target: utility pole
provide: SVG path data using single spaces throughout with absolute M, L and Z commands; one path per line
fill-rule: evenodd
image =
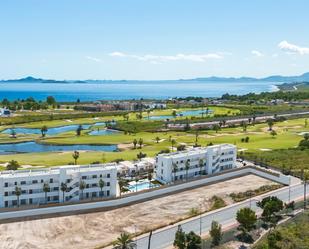
M 152 230 L 151 230 L 149 235 L 148 242 L 148 249 L 152 248 L 151 247 L 151 240 L 152 234 Z

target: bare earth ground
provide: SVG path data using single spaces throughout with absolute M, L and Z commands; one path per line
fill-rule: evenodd
M 252 175 L 246 176 L 211 185 L 145 202 L 113 210 L 102 212 L 71 216 L 19 222 L 4 224 L 0 224 L 0 248 L 7 249 L 31 249 L 41 248 L 48 249 L 59 249 L 57 248 L 75 249 L 94 248 L 100 245 L 105 245 L 113 241 L 124 230 L 132 233 L 144 231 L 148 229 L 168 224 L 178 219 L 187 217 L 188 213 L 191 208 L 198 208 L 200 200 L 203 200 L 205 210 L 209 204 L 208 199 L 215 195 L 222 197 L 228 203 L 233 203 L 227 195 L 233 192 L 241 192 L 251 189 L 255 189 L 263 185 L 271 184 L 271 181 Z

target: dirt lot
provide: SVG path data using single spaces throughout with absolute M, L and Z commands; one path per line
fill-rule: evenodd
M 141 232 L 147 229 L 168 224 L 181 218 L 187 217 L 191 208 L 198 208 L 200 201 L 203 201 L 205 210 L 208 208 L 208 199 L 215 195 L 222 197 L 228 203 L 233 202 L 227 195 L 233 192 L 239 192 L 257 188 L 263 185 L 269 184 L 272 182 L 252 175 L 247 176 L 199 188 L 134 205 L 109 211 L 87 214 L 38 220 L 18 222 L 0 225 L 0 248 L 7 249 L 41 248 L 48 249 L 56 249 L 60 248 L 73 249 L 93 248 L 99 245 L 103 245 L 112 241 L 124 230 L 130 232 Z

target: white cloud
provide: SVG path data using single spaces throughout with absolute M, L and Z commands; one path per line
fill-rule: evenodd
M 294 54 L 296 53 L 302 55 L 309 54 L 309 48 L 305 47 L 301 47 L 297 45 L 289 43 L 290 42 L 285 41 L 281 41 L 278 45 L 279 48 L 284 51 L 288 53 L 292 53 Z
M 257 57 L 262 57 L 265 55 L 259 51 L 255 50 L 253 50 L 252 49 L 251 54 Z
M 222 59 L 223 57 L 222 55 L 218 53 L 198 54 L 184 54 L 180 53 L 175 55 L 158 55 L 148 54 L 142 55 L 128 54 L 120 52 L 113 52 L 108 55 L 115 57 L 130 58 L 139 60 L 144 61 L 148 61 L 152 63 L 167 61 L 181 61 L 179 60 L 187 61 L 200 62 L 204 62 L 210 59 Z
M 98 58 L 90 56 L 86 56 L 85 58 L 92 61 L 97 62 L 101 62 L 102 60 Z

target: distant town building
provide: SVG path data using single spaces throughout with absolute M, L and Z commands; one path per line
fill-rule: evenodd
M 165 154 L 159 154 L 156 158 L 155 172 L 157 180 L 163 183 L 167 183 L 188 178 L 191 178 L 202 175 L 209 175 L 223 171 L 227 169 L 231 169 L 236 167 L 236 161 L 237 149 L 235 145 L 229 144 L 221 144 L 212 146 L 195 148 L 184 151 L 176 152 Z
M 117 169 L 114 164 L 106 164 L 102 165 L 76 166 L 63 166 L 56 168 L 28 170 L 6 171 L 0 172 L 0 207 L 13 207 L 18 205 L 18 198 L 20 205 L 37 205 L 47 203 L 54 203 L 66 201 L 77 201 L 81 199 L 89 199 L 99 197 L 106 198 L 111 197 L 115 197 L 117 193 Z M 99 184 L 100 180 L 104 181 L 104 186 L 102 192 Z M 49 187 L 49 191 L 45 195 L 44 184 Z M 66 191 L 62 192 L 61 187 L 64 183 L 66 187 Z M 20 191 L 20 196 L 17 198 L 16 191 L 17 187 Z M 81 183 L 84 184 L 84 189 L 79 188 Z
M 11 115 L 11 111 L 9 109 L 5 108 L 1 108 L 0 111 L 0 116 L 5 117 L 9 117 Z

